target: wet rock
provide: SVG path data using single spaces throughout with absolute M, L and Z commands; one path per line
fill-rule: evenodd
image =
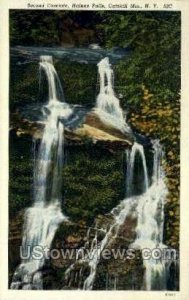
M 134 141 L 134 138 L 131 133 L 123 133 L 119 130 L 109 125 L 103 123 L 95 112 L 89 112 L 84 119 L 83 124 L 76 128 L 75 129 L 65 128 L 65 138 L 68 145 L 82 145 L 90 142 L 115 151 L 116 150 L 124 149 L 128 147 L 131 147 Z M 21 118 L 18 112 L 11 115 L 11 125 L 10 129 L 15 132 L 17 136 L 30 136 L 37 140 L 42 138 L 43 131 L 45 124 L 43 121 L 33 121 L 26 119 Z

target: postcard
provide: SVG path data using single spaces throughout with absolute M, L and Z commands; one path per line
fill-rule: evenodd
M 189 266 L 188 219 L 188 192 L 189 152 L 188 128 L 189 106 L 187 102 L 189 70 L 189 41 L 188 32 L 189 4 L 184 1 L 82 1 L 33 1 L 3 1 L 1 5 L 1 107 L 1 187 L 2 191 L 1 208 L 1 299 L 38 299 L 43 296 L 49 299 L 72 298 L 91 299 L 95 297 L 126 299 L 188 299 L 189 293 L 187 282 Z

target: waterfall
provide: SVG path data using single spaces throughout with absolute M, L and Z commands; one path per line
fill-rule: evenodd
M 143 146 L 135 142 L 131 148 L 125 151 L 126 158 L 125 163 L 126 174 L 125 183 L 125 195 L 123 200 L 110 211 L 110 224 L 105 228 L 97 224 L 88 230 L 85 245 L 78 250 L 78 258 L 65 270 L 64 279 L 70 288 L 73 281 L 79 289 L 92 290 L 93 288 L 102 251 L 108 247 L 117 238 L 121 228 L 128 216 L 137 219 L 136 232 L 136 238 L 128 247 L 141 250 L 144 268 L 144 290 L 166 289 L 166 276 L 169 271 L 170 264 L 160 258 L 144 259 L 143 250 L 166 249 L 167 247 L 163 242 L 164 214 L 164 204 L 167 194 L 167 188 L 165 184 L 165 176 L 162 166 L 163 152 L 159 141 L 153 141 L 153 174 L 150 178 Z M 34 155 L 33 206 L 27 209 L 24 216 L 21 263 L 14 273 L 10 289 L 43 289 L 42 271 L 49 254 L 44 255 L 45 249 L 50 249 L 56 231 L 60 223 L 68 219 L 61 211 L 62 191 L 62 170 L 64 166 L 64 130 L 66 122 L 73 113 L 69 105 L 65 102 L 63 90 L 51 56 L 41 56 L 39 65 L 40 75 L 40 89 L 42 84 L 41 78 L 44 74 L 48 85 L 48 100 L 42 109 L 45 125 L 43 135 L 37 152 L 37 142 L 34 140 Z M 103 122 L 120 130 L 123 134 L 132 133 L 126 122 L 124 114 L 114 90 L 114 73 L 107 57 L 98 62 L 98 69 L 100 81 L 100 90 L 97 97 L 95 111 Z M 135 191 L 137 175 L 135 172 L 138 158 L 140 160 L 141 178 L 137 184 L 141 185 L 140 196 Z M 117 290 L 118 284 L 118 278 L 115 274 L 114 281 L 110 286 Z M 40 248 L 42 256 L 36 258 Z M 88 267 L 88 276 L 83 270 Z M 76 276 L 72 277 L 72 272 L 76 272 Z M 107 279 L 107 290 L 109 285 L 109 278 Z M 91 230 L 96 233 L 91 237 Z M 99 238 L 99 231 L 102 236 Z
M 120 204 L 113 208 L 110 214 L 111 214 L 113 220 L 108 230 L 106 229 L 104 238 L 100 241 L 98 241 L 98 230 L 103 231 L 105 230 L 102 228 L 96 228 L 96 233 L 94 237 L 91 242 L 90 254 L 81 259 L 80 262 L 81 265 L 86 264 L 88 265 L 90 272 L 86 279 L 84 280 L 82 289 L 87 290 L 92 290 L 96 275 L 97 269 L 102 251 L 117 237 L 120 227 L 124 224 L 125 220 L 132 212 L 136 206 L 137 200 L 138 202 L 138 197 L 132 195 L 132 189 L 129 189 L 129 193 L 126 189 L 126 198 L 120 202 Z M 148 178 L 146 161 L 144 153 L 143 146 L 136 143 L 135 142 L 131 150 L 127 150 L 127 158 L 126 163 L 127 167 L 126 178 L 127 182 L 126 187 L 127 190 L 129 185 L 132 185 L 134 167 L 135 163 L 136 153 L 140 155 L 142 162 L 144 177 L 144 186 L 147 190 L 148 184 Z M 78 262 L 76 261 L 66 270 L 65 275 L 66 280 L 69 281 L 69 277 L 73 271 Z M 89 236 L 87 233 L 87 246 L 90 242 Z
M 92 290 L 95 279 L 101 252 L 117 237 L 120 228 L 124 223 L 127 217 L 134 215 L 137 217 L 136 236 L 136 240 L 128 247 L 142 250 L 147 249 L 153 250 L 153 249 L 157 248 L 162 250 L 168 248 L 163 243 L 164 209 L 164 204 L 167 193 L 167 189 L 165 183 L 165 176 L 161 164 L 163 152 L 160 143 L 154 140 L 153 145 L 154 156 L 152 182 L 150 187 L 149 183 L 147 167 L 143 146 L 135 142 L 131 150 L 126 150 L 126 162 L 127 166 L 126 179 L 126 198 L 119 203 L 111 212 L 113 219 L 109 229 L 105 231 L 104 238 L 100 241 L 98 241 L 98 231 L 103 231 L 103 228 L 92 228 L 97 231 L 91 242 L 88 234 L 87 237 L 87 245 L 91 244 L 90 254 L 79 260 L 81 266 L 87 264 L 90 271 L 81 288 L 85 290 Z M 144 284 L 143 289 L 148 290 L 159 289 L 161 290 L 166 289 L 166 274 L 168 273 L 171 262 L 167 262 L 165 257 L 157 259 L 151 258 L 147 260 L 143 257 L 143 263 L 145 268 L 144 277 Z M 141 195 L 135 196 L 133 187 L 134 173 L 134 168 L 136 161 L 136 156 L 137 152 L 142 162 L 143 174 L 143 191 Z M 65 273 L 65 278 L 68 279 L 75 266 L 78 262 L 75 262 L 69 267 Z
M 131 212 L 136 203 L 137 198 L 131 196 L 132 191 L 133 190 L 129 189 L 129 193 L 130 198 L 126 198 L 115 208 L 110 212 L 113 216 L 113 223 L 98 247 L 96 251 L 96 255 L 93 255 L 91 260 L 89 262 L 90 270 L 90 274 L 85 281 L 83 288 L 87 290 L 92 289 L 96 274 L 100 254 L 104 248 L 112 242 L 116 238 L 119 231 L 120 227 L 124 223 L 126 218 Z M 144 174 L 144 186 L 146 191 L 148 187 L 148 178 L 146 160 L 144 152 L 143 146 L 135 142 L 130 152 L 128 149 L 127 156 L 127 176 L 126 189 L 130 184 L 132 185 L 134 167 L 135 163 L 136 153 L 138 152 L 142 161 L 143 170 Z
M 35 257 L 35 250 L 38 246 L 42 250 L 50 248 L 56 231 L 60 223 L 67 219 L 61 211 L 61 202 L 62 198 L 61 191 L 62 170 L 64 161 L 64 126 L 62 122 L 68 118 L 72 112 L 68 104 L 65 103 L 62 89 L 59 78 L 53 65 L 52 57 L 42 55 L 40 63 L 40 72 L 44 72 L 48 83 L 48 103 L 43 107 L 43 111 L 45 118 L 45 126 L 43 135 L 35 161 L 34 172 L 34 203 L 33 207 L 27 209 L 24 218 L 24 225 L 22 245 L 22 253 L 23 257 L 21 263 L 15 271 L 10 289 L 42 289 L 42 275 L 41 270 L 44 265 L 46 256 L 42 255 L 40 259 Z
M 100 61 L 97 66 L 98 66 L 98 70 L 100 81 L 100 90 L 96 100 L 96 106 L 95 111 L 103 122 L 116 128 L 120 130 L 124 133 L 129 132 L 131 132 L 131 130 L 127 124 L 125 118 L 122 108 L 120 106 L 119 99 L 115 96 L 114 87 L 113 88 L 114 82 L 114 75 L 113 70 L 110 63 L 109 64 L 109 59 L 110 58 L 106 57 Z
M 109 228 L 105 230 L 105 234 L 104 238 L 100 241 L 98 241 L 98 231 L 104 232 L 104 228 L 96 228 L 96 233 L 94 237 L 91 242 L 88 236 L 87 244 L 91 246 L 87 254 L 80 259 L 74 262 L 65 272 L 65 278 L 68 283 L 70 279 L 72 272 L 74 272 L 77 266 L 78 262 L 81 266 L 81 271 L 83 265 L 88 265 L 90 271 L 89 274 L 81 286 L 81 289 L 86 290 L 92 290 L 96 275 L 98 265 L 100 260 L 100 256 L 102 252 L 116 237 L 118 233 L 120 227 L 124 222 L 126 218 L 129 214 L 135 204 L 135 200 L 131 198 L 124 200 L 116 207 L 111 211 L 111 216 L 112 214 L 113 221 Z M 81 251 L 84 250 L 82 246 Z M 82 271 L 80 275 L 82 277 Z
M 143 146 L 135 142 L 132 147 L 132 151 L 126 150 L 126 161 L 127 161 L 126 165 L 127 169 L 126 182 L 126 196 L 132 196 L 134 191 L 133 190 L 134 169 L 136 156 L 137 154 L 139 155 L 142 162 L 143 172 L 144 177 L 143 175 L 144 180 L 143 184 L 143 188 L 142 192 L 146 192 L 149 186 L 148 174 L 146 160 Z
M 161 250 L 167 247 L 163 243 L 164 210 L 164 204 L 166 197 L 167 193 L 167 189 L 165 183 L 165 176 L 161 165 L 162 153 L 162 149 L 158 141 L 153 142 L 154 155 L 153 172 L 152 180 L 152 184 L 144 194 L 140 196 L 136 209 L 138 218 L 137 219 L 138 221 L 136 229 L 137 236 L 135 241 L 131 246 L 142 250 L 147 249 L 150 251 L 157 248 Z M 143 288 L 148 290 L 157 289 L 166 289 L 166 269 L 165 262 L 160 259 L 152 259 L 154 258 L 147 259 L 143 258 L 143 262 L 145 269 L 144 286 Z
M 40 79 L 39 83 L 41 87 L 41 83 L 42 74 L 43 70 L 45 72 L 48 83 L 49 100 L 50 99 L 58 99 L 62 101 L 64 100 L 64 94 L 60 80 L 58 75 L 55 69 L 53 64 L 53 60 L 52 56 L 41 56 L 40 59 L 40 69 L 39 67 L 40 75 Z

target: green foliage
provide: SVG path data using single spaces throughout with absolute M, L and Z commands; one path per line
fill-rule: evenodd
M 37 102 L 38 95 L 39 91 L 39 81 L 38 76 L 39 78 L 38 69 L 38 65 L 34 63 L 30 64 L 22 65 L 17 65 L 16 66 L 15 61 L 11 61 L 10 76 L 10 106 L 11 110 L 15 109 L 17 106 L 29 104 Z
M 72 104 L 93 105 L 95 101 L 96 89 L 96 85 L 97 71 L 95 65 L 89 65 L 77 63 L 68 63 L 64 61 L 55 60 L 55 66 L 59 75 L 64 91 L 65 97 L 67 101 Z M 47 85 L 42 85 L 39 91 L 39 68 L 37 63 L 32 63 L 24 65 L 16 65 L 14 60 L 11 61 L 10 86 L 10 106 L 11 110 L 15 110 L 19 106 L 40 102 L 46 102 L 48 93 Z
M 68 164 L 64 167 L 63 174 L 63 184 L 64 200 L 63 202 L 64 210 L 69 217 L 73 220 L 78 220 L 82 219 L 91 222 L 98 213 L 108 213 L 124 196 L 124 179 L 122 167 L 122 155 L 119 154 L 115 155 L 111 155 L 106 151 L 93 147 L 88 146 L 86 149 L 75 149 L 75 151 L 71 150 Z
M 124 97 L 123 105 L 129 104 L 132 108 L 141 101 L 141 85 L 144 84 L 157 97 L 153 99 L 158 103 L 160 98 L 163 103 L 166 100 L 173 101 L 178 97 L 180 90 L 180 13 L 176 12 L 131 12 L 125 13 L 109 12 L 101 13 L 103 21 L 100 27 L 104 34 L 104 45 L 109 48 L 114 46 L 127 47 L 131 50 L 130 58 L 120 62 L 116 69 L 116 85 L 118 85 L 118 92 L 122 93 Z
M 120 153 L 114 155 L 100 148 L 89 145 L 84 147 L 71 149 L 66 150 L 68 155 L 67 163 L 62 172 L 62 190 L 63 194 L 62 205 L 64 213 L 69 216 L 70 220 L 74 221 L 81 220 L 92 223 L 95 217 L 100 213 L 108 213 L 120 200 L 124 198 L 124 183 L 122 154 Z M 15 215 L 18 211 L 31 205 L 33 201 L 32 191 L 33 175 L 33 155 L 31 152 L 31 140 L 11 136 L 10 143 L 11 141 L 10 162 L 9 173 L 10 177 L 9 184 L 9 209 L 11 217 Z
M 65 31 L 72 33 L 74 27 L 76 29 L 84 27 L 86 28 L 95 26 L 97 21 L 99 23 L 99 15 L 96 13 L 88 11 L 75 11 L 53 10 L 10 10 L 10 38 L 11 46 L 15 45 L 38 46 L 60 46 L 63 39 Z
M 32 196 L 31 191 L 33 176 L 33 162 L 31 152 L 31 141 L 25 139 L 21 139 L 11 136 L 10 141 L 10 151 L 9 174 L 9 212 L 11 217 L 15 216 L 18 211 L 24 208 L 29 207 L 32 203 Z
M 88 105 L 93 105 L 95 100 L 96 88 L 97 69 L 95 65 L 90 65 L 78 63 L 67 63 L 64 61 L 56 61 L 55 65 L 57 72 L 62 80 L 64 91 L 65 96 L 68 102 L 73 104 Z
M 55 18 L 57 14 L 56 13 L 52 14 L 51 11 L 44 11 L 46 10 L 36 12 L 32 10 L 21 10 L 17 11 L 12 9 L 10 12 L 10 38 L 12 46 L 15 44 L 19 45 L 23 44 L 30 45 L 43 44 L 50 45 L 54 44 L 58 41 L 57 30 L 57 22 Z

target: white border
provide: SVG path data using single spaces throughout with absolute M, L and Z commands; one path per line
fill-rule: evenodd
M 0 15 L 1 24 L 0 29 L 0 116 L 0 160 L 1 164 L 0 175 L 0 187 L 1 191 L 0 210 L 0 275 L 0 299 L 5 300 L 39 299 L 41 297 L 54 300 L 63 299 L 80 299 L 87 300 L 94 299 L 99 297 L 103 300 L 107 299 L 111 300 L 116 299 L 132 300 L 139 299 L 159 299 L 172 299 L 189 300 L 189 239 L 188 235 L 189 219 L 189 162 L 189 104 L 186 99 L 189 97 L 189 2 L 180 0 L 168 1 L 156 1 L 150 0 L 146 1 L 140 0 L 133 1 L 121 0 L 118 1 L 114 0 L 92 1 L 80 0 L 82 1 L 50 0 L 29 1 L 23 0 L 1 0 L 0 6 L 1 10 Z M 28 9 L 27 3 L 37 4 L 48 3 L 69 5 L 69 9 L 72 9 L 72 3 L 89 4 L 89 8 L 80 10 L 94 10 L 91 4 L 104 4 L 107 10 L 113 10 L 108 7 L 109 3 L 122 4 L 127 4 L 129 10 L 146 10 L 145 4 L 150 4 L 150 10 L 180 10 L 182 14 L 182 82 L 181 105 L 181 196 L 180 200 L 181 204 L 181 225 L 180 240 L 181 244 L 180 249 L 181 250 L 180 257 L 181 263 L 180 292 L 154 291 L 150 292 L 144 291 L 68 291 L 64 290 L 58 291 L 24 291 L 8 290 L 8 124 L 9 120 L 8 115 L 8 103 L 9 99 L 8 95 L 9 77 L 9 37 L 8 33 L 9 25 L 9 9 Z M 135 8 L 130 9 L 130 4 L 141 5 L 140 9 Z M 164 4 L 171 4 L 169 9 L 164 9 Z M 152 9 L 154 3 L 158 6 Z

